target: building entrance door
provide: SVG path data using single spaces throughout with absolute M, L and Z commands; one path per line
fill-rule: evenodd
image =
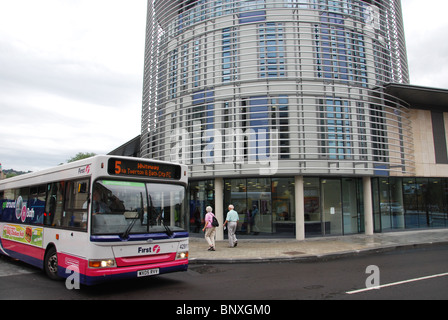
M 343 235 L 342 220 L 342 210 L 341 187 L 341 179 L 321 179 L 321 196 L 322 218 L 322 235 Z

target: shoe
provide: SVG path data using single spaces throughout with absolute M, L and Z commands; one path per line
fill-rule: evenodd
M 239 243 L 235 242 L 234 245 L 234 247 L 237 247 L 237 244 Z
M 208 251 L 214 251 L 213 248 L 214 247 L 210 247 L 209 246 Z

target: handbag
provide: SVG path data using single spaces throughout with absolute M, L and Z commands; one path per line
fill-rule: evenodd
M 212 226 L 214 227 L 218 227 L 219 225 L 219 223 L 215 216 L 213 214 Z

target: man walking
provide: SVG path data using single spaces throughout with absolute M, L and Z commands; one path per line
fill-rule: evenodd
M 228 208 L 229 210 L 227 214 L 226 219 L 223 225 L 223 226 L 227 226 L 225 225 L 228 224 L 228 232 L 229 246 L 232 247 L 236 247 L 237 245 L 237 239 L 235 233 L 236 233 L 237 225 L 239 218 L 238 213 L 234 210 L 234 206 L 229 204 Z

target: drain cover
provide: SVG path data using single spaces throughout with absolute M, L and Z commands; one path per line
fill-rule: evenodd
M 223 272 L 222 270 L 213 266 L 205 265 L 201 266 L 189 267 L 189 269 L 196 272 L 200 274 L 204 274 L 215 273 Z
M 304 252 L 295 251 L 292 251 L 288 252 L 283 252 L 283 254 L 290 255 L 301 255 L 306 253 Z
M 320 289 L 324 287 L 323 285 L 312 285 L 304 287 L 304 289 L 311 290 Z

